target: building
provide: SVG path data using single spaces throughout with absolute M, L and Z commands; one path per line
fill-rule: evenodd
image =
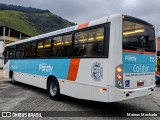
M 5 45 L 9 43 L 17 41 L 23 39 L 30 37 L 29 35 L 23 33 L 12 28 L 10 28 L 6 26 L 0 26 L 0 67 L 3 67 L 3 53 Z

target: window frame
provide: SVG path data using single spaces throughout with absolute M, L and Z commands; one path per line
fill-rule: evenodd
M 21 44 L 24 44 L 24 57 L 19 59 L 66 59 L 83 58 L 108 58 L 109 56 L 109 49 L 110 33 L 110 22 L 105 23 L 101 24 L 98 25 L 85 28 L 81 29 L 68 32 L 55 35 L 39 39 L 34 39 L 36 40 L 28 41 L 23 43 L 19 43 Z M 87 30 L 92 30 L 98 28 L 99 28 L 102 27 L 104 28 L 104 40 L 102 42 L 103 50 L 101 56 L 75 56 L 73 55 L 74 51 L 75 35 L 78 31 L 79 32 Z M 71 56 L 65 57 L 53 57 L 53 56 L 52 52 L 53 48 L 54 37 L 64 36 L 67 35 L 72 35 L 71 42 L 72 40 L 71 46 L 70 44 L 71 48 Z M 51 57 L 43 57 L 41 58 L 37 57 L 37 53 L 38 41 L 46 39 L 46 38 L 50 38 L 51 40 L 51 45 L 50 49 L 51 53 Z M 26 47 L 27 43 L 32 43 L 30 42 L 35 42 L 35 56 L 33 57 L 26 57 L 26 49 L 27 51 Z M 8 46 L 9 50 L 9 60 L 10 58 L 10 48 L 11 46 Z M 16 44 L 15 45 L 15 46 L 19 45 L 20 44 Z M 88 42 L 91 43 L 96 43 L 94 42 Z M 14 46 L 14 45 L 11 45 L 13 46 Z M 16 59 L 18 59 L 17 57 Z
M 16 44 L 16 54 L 17 54 L 17 46 L 20 45 L 24 45 L 24 50 L 23 53 L 24 51 L 23 56 L 22 58 L 17 58 L 17 55 L 16 56 L 15 54 L 15 59 L 23 59 L 25 56 L 25 50 L 26 52 L 25 47 L 25 43 L 19 43 L 21 44 Z
M 9 59 L 16 59 L 16 54 L 17 44 L 15 45 L 9 46 Z M 15 49 L 14 58 L 11 58 L 10 55 L 11 51 L 10 53 L 11 49 L 11 47 L 12 47 L 15 46 Z
M 5 47 L 5 52 L 4 50 L 5 53 L 4 60 L 9 60 L 10 58 L 10 47 Z M 7 50 L 8 48 L 8 58 L 6 58 L 7 54 L 6 48 Z
M 123 19 L 122 20 L 122 49 L 124 49 L 123 46 L 123 41 L 124 37 L 123 33 L 124 23 L 126 21 L 131 22 L 142 25 L 147 26 L 153 29 L 154 31 L 154 38 L 155 42 L 154 40 L 155 52 L 153 53 L 156 53 L 156 42 L 155 29 L 153 25 L 143 20 L 133 17 L 125 15 Z M 136 51 L 138 50 L 134 50 L 132 51 Z M 139 49 L 139 48 L 138 47 L 138 49 Z M 150 51 L 149 50 L 149 52 L 150 52 Z
M 56 35 L 52 37 L 52 41 L 51 44 L 52 42 L 51 51 L 51 58 L 54 59 L 65 59 L 63 58 L 67 59 L 72 58 L 73 54 L 73 35 L 74 31 L 70 31 L 72 32 L 69 32 L 61 34 Z M 62 36 L 62 42 L 63 40 L 63 36 L 66 36 L 67 35 L 71 35 L 71 43 L 72 41 L 71 45 L 70 45 L 72 50 L 71 51 L 71 56 L 63 57 L 54 57 L 52 52 L 54 45 L 53 47 L 54 42 L 54 38 L 57 37 L 58 37 Z
M 31 40 L 33 41 L 29 41 L 24 43 L 25 47 L 24 59 L 35 59 L 36 57 L 36 53 L 37 49 L 36 51 L 37 41 L 35 40 Z M 35 42 L 35 56 L 33 57 L 27 57 L 26 54 L 27 49 L 26 48 L 27 43 L 33 43 L 31 42 Z
M 77 30 L 74 32 L 73 39 L 74 37 L 73 45 L 75 45 L 75 34 L 79 32 L 88 31 L 86 30 L 91 30 L 99 28 L 104 28 L 104 38 L 102 42 L 102 46 L 103 46 L 102 50 L 102 54 L 99 56 L 74 56 L 72 53 L 72 58 L 108 58 L 109 52 L 109 45 L 110 31 L 110 22 L 109 22 L 107 23 L 106 23 L 90 27 L 85 28 L 83 29 Z M 95 43 L 97 42 L 90 42 L 89 43 L 85 43 L 83 44 Z M 74 49 L 73 50 L 74 52 L 75 47 L 73 46 Z M 97 43 L 99 42 L 98 40 Z M 108 37 L 108 41 L 107 39 Z
M 53 57 L 52 56 L 52 50 L 51 52 L 52 48 L 52 41 L 53 37 L 44 37 L 46 38 L 38 39 L 36 41 L 36 54 L 35 52 L 36 56 L 35 58 L 38 59 L 45 59 Z M 50 57 L 39 57 L 37 56 L 38 48 L 38 42 L 42 41 L 44 46 L 44 41 L 50 39 L 51 40 L 50 53 L 51 51 Z M 43 50 L 45 49 L 47 48 L 43 48 Z

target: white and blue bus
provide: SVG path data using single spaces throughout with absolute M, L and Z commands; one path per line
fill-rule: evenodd
M 49 97 L 55 100 L 59 99 L 60 95 L 62 94 L 76 98 L 104 102 L 113 102 L 120 101 L 143 96 L 153 94 L 155 89 L 155 76 L 156 54 L 156 46 L 154 26 L 147 22 L 133 17 L 122 15 L 114 15 L 77 25 L 56 31 L 8 44 L 5 48 L 5 52 L 4 69 L 5 77 L 10 78 L 12 83 L 20 82 L 48 90 Z

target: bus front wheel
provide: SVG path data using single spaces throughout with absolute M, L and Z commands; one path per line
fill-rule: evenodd
M 59 84 L 57 80 L 53 78 L 50 78 L 48 83 L 47 90 L 49 95 L 51 99 L 55 100 L 59 100 L 60 98 L 60 91 Z

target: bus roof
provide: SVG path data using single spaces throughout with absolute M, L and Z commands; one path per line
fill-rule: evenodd
M 36 40 L 40 40 L 44 38 L 51 37 L 55 35 L 63 34 L 64 33 L 71 32 L 75 30 L 79 30 L 80 29 L 89 27 L 101 24 L 106 23 L 108 22 L 108 18 L 110 17 L 115 18 L 119 16 L 122 16 L 122 14 L 115 14 L 117 15 L 113 15 L 105 17 L 99 19 L 93 20 L 89 22 L 87 22 L 77 25 L 69 27 L 55 31 L 43 34 L 36 36 L 26 39 L 14 42 L 6 45 L 7 46 L 5 47 L 10 46 L 23 43 Z M 131 16 L 127 16 L 125 15 L 123 16 L 129 17 Z M 130 17 L 133 18 L 135 17 Z M 139 18 L 134 18 L 137 19 Z M 143 21 L 142 19 L 141 21 Z
M 69 27 L 55 31 L 51 32 L 36 36 L 26 39 L 11 43 L 6 45 L 7 46 L 11 46 L 17 44 L 19 44 L 27 42 L 36 40 L 45 38 L 54 36 L 55 35 L 61 34 L 74 31 L 74 30 L 78 30 L 84 28 L 93 26 L 105 23 L 108 21 L 108 16 L 106 17 L 95 20 L 89 21 L 91 22 L 86 22 L 81 24 Z M 112 15 L 112 17 L 120 16 L 120 14 L 116 14 L 118 15 Z

